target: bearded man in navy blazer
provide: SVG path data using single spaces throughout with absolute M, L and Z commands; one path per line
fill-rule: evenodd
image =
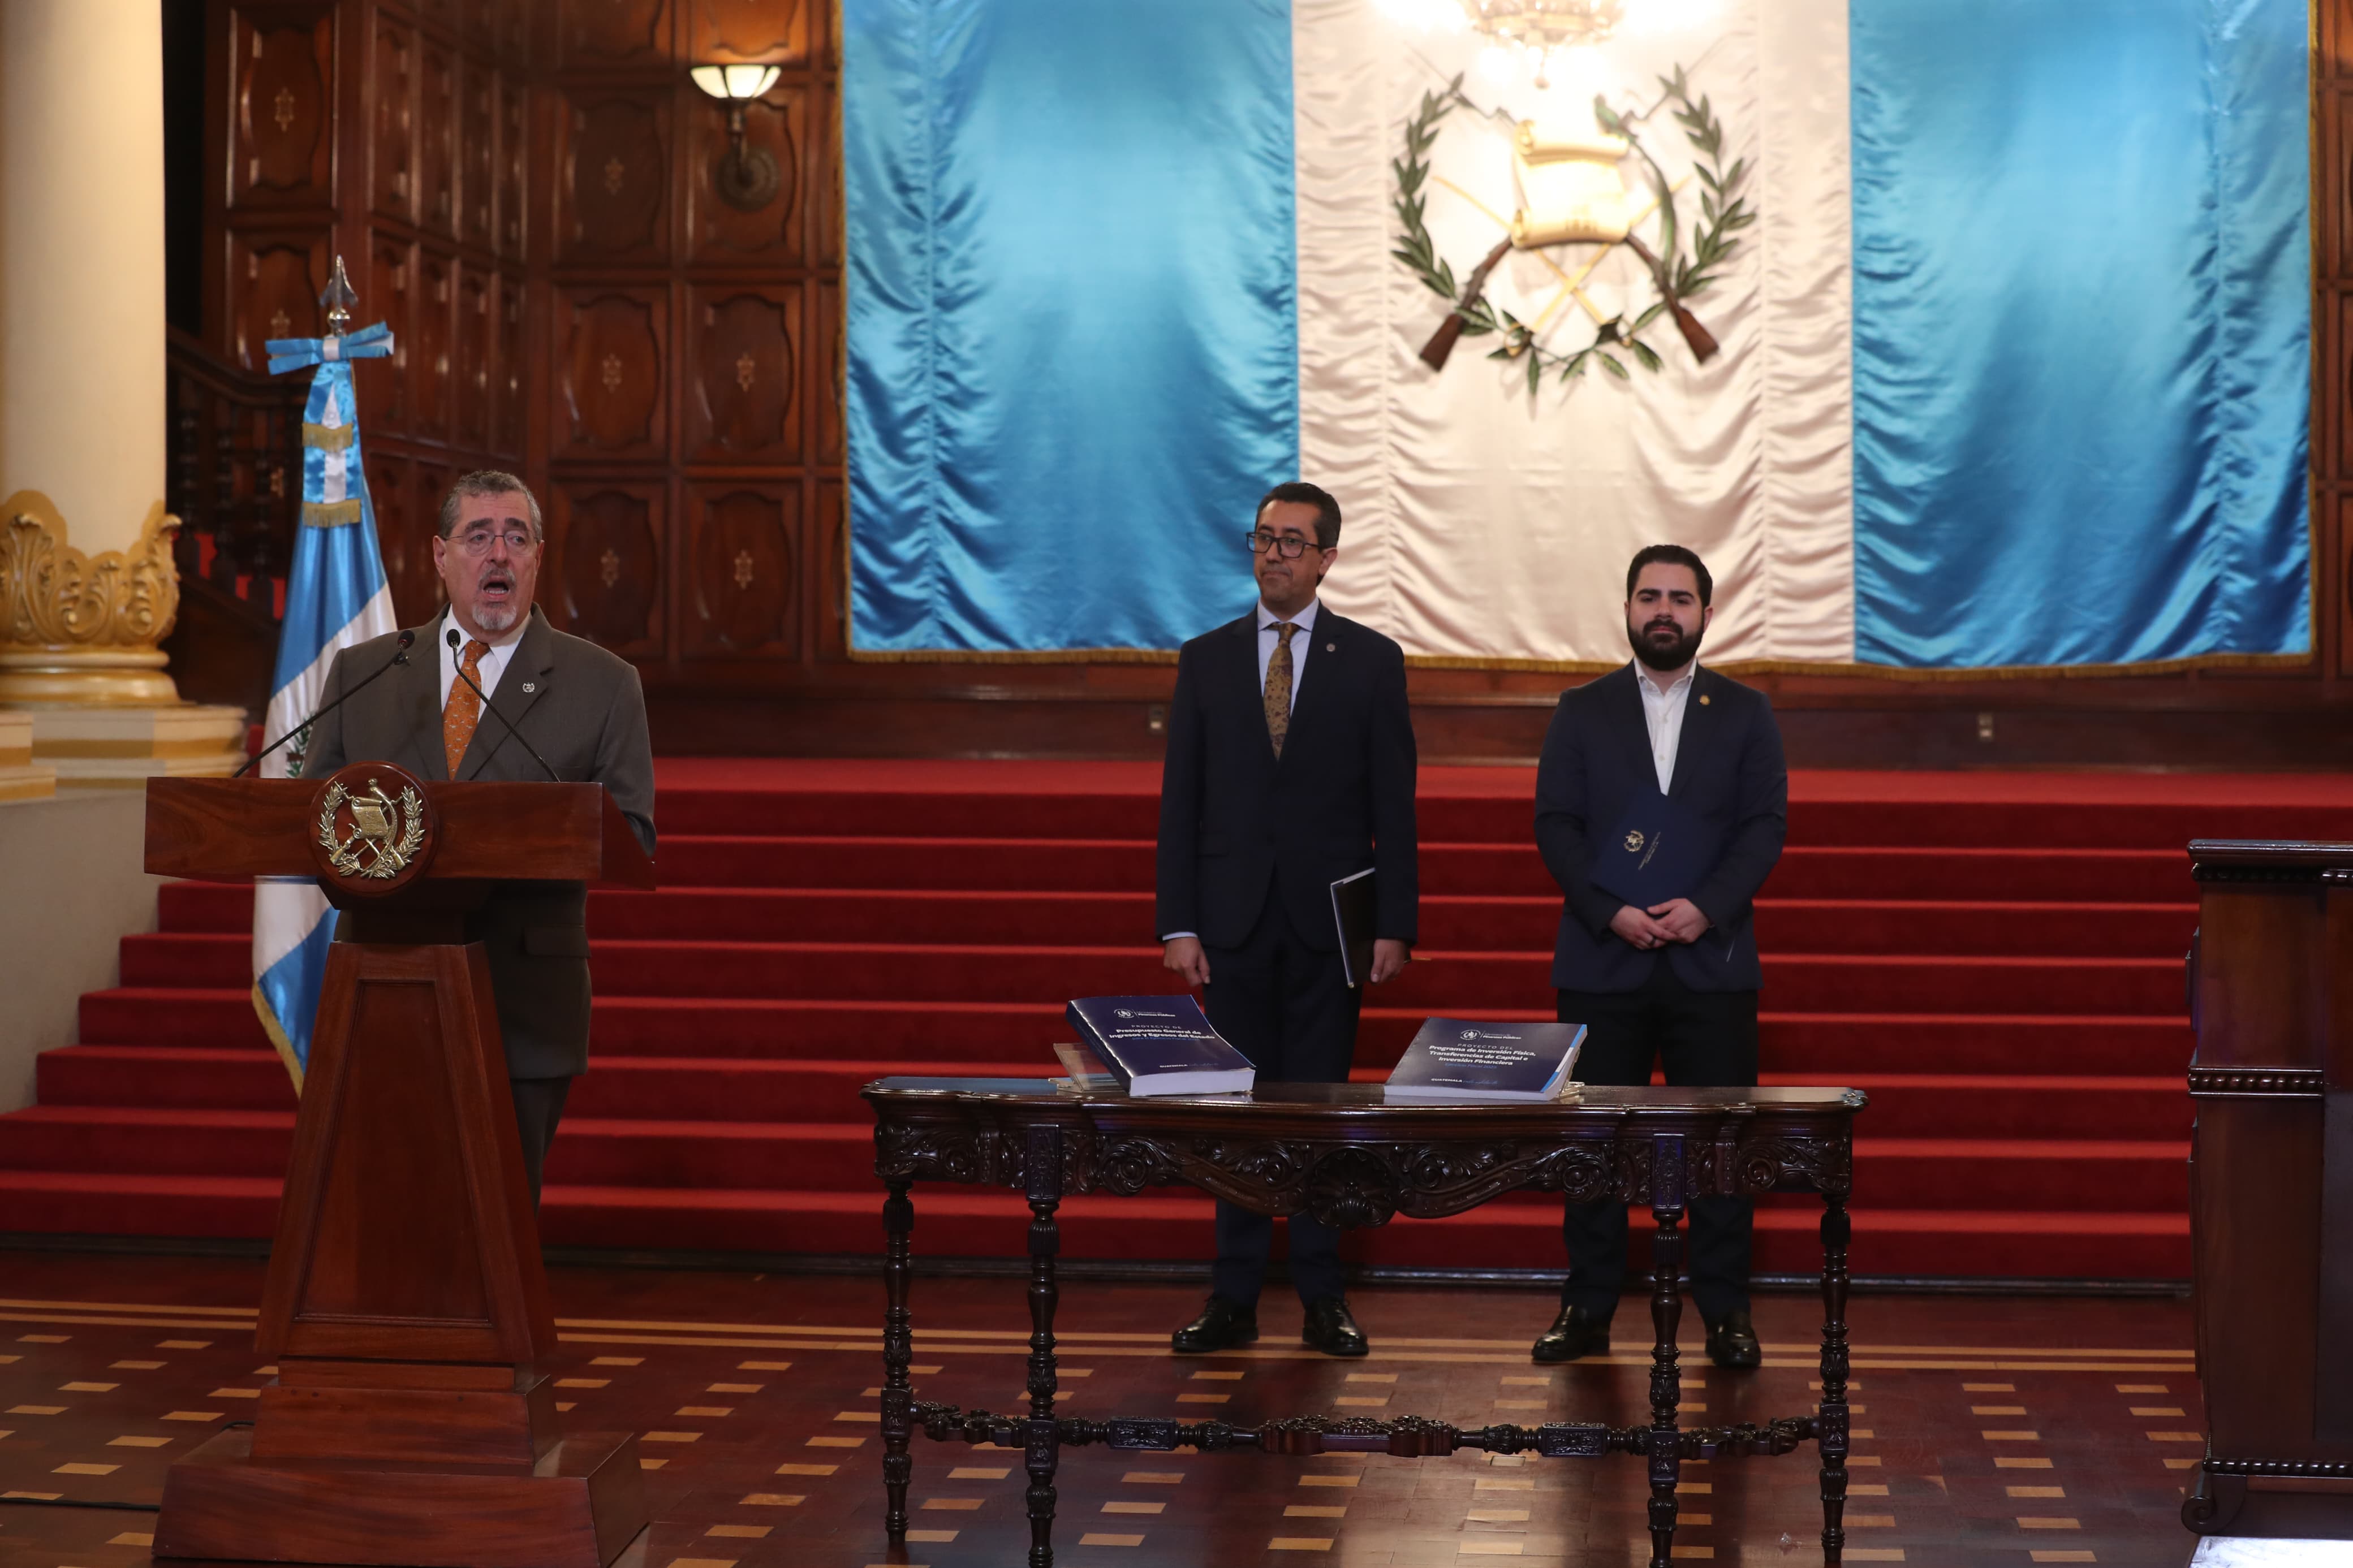
M 1627 627 L 1635 662 L 1561 696 L 1546 740 L 1537 779 L 1535 835 L 1564 899 L 1553 972 L 1559 1019 L 1588 1026 L 1577 1075 L 1588 1085 L 1647 1085 L 1656 1057 L 1670 1085 L 1746 1087 L 1757 1084 L 1759 965 L 1751 903 L 1778 858 L 1786 837 L 1788 785 L 1783 747 L 1768 699 L 1695 660 L 1712 611 L 1713 579 L 1698 555 L 1677 545 L 1654 545 L 1637 552 L 1628 570 Z M 1686 897 L 1635 909 L 1591 884 L 1593 846 L 1654 790 L 1678 804 L 1719 847 L 1713 863 Z M 1753 1205 L 1746 1197 L 1715 1195 L 1692 1200 L 1691 1278 L 1713 1362 L 1723 1368 L 1755 1368 L 1762 1361 L 1748 1303 Z M 1627 1258 L 1626 1206 L 1610 1202 L 1567 1205 L 1564 1228 L 1570 1262 L 1557 1320 L 1532 1348 L 1536 1362 L 1567 1362 L 1606 1349 Z
M 1392 639 L 1320 606 L 1316 589 L 1337 557 L 1341 509 L 1320 487 L 1296 481 L 1276 486 L 1261 501 L 1248 536 L 1261 601 L 1250 614 L 1183 645 L 1169 715 L 1157 858 L 1156 918 L 1166 966 L 1202 989 L 1208 1020 L 1271 1082 L 1345 1082 L 1352 1061 L 1362 992 L 1345 982 L 1329 884 L 1371 867 L 1376 872 L 1375 984 L 1401 971 L 1417 933 L 1416 759 L 1401 647 Z M 1175 1351 L 1203 1353 L 1257 1340 L 1256 1304 L 1271 1241 L 1271 1219 L 1219 1201 L 1211 1292 L 1201 1316 L 1171 1336 Z M 1303 1342 L 1335 1356 L 1363 1356 L 1369 1347 L 1345 1304 L 1336 1229 L 1302 1215 L 1290 1218 L 1290 1268 L 1304 1310 Z

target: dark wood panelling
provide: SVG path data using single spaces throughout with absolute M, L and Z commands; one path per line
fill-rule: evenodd
M 752 61 L 779 63 L 805 58 L 809 53 L 809 11 L 813 0 L 693 0 L 690 55 L 694 61 Z
M 795 392 L 798 368 L 801 299 L 797 289 L 698 289 L 691 297 L 695 330 L 689 384 L 689 460 L 706 463 L 793 462 L 799 458 L 801 444 Z
M 561 393 L 568 428 L 562 455 L 573 458 L 661 458 L 667 440 L 665 385 L 668 363 L 667 293 L 649 289 L 572 294 L 567 297 Z
M 659 63 L 668 59 L 673 7 L 665 0 L 563 0 L 558 5 L 561 65 L 569 69 Z
M 491 446 L 491 405 L 499 373 L 495 324 L 496 281 L 480 267 L 462 268 L 457 288 L 454 348 L 455 417 L 453 435 L 455 444 L 469 450 L 486 451 Z
M 452 50 L 429 41 L 420 48 L 417 224 L 434 234 L 454 237 L 457 233 L 457 139 L 460 101 L 458 58 Z
M 777 196 L 756 211 L 744 212 L 716 197 L 711 171 L 728 154 L 730 143 L 724 119 L 704 103 L 691 137 L 698 165 L 691 189 L 695 205 L 691 222 L 694 261 L 720 265 L 754 262 L 788 266 L 803 259 L 807 226 L 802 213 L 801 148 L 807 138 L 808 99 L 804 91 L 780 86 L 747 107 L 745 134 L 747 156 L 764 153 L 776 161 L 780 176 Z
M 467 69 L 462 93 L 464 126 L 458 154 L 461 214 L 460 237 L 470 246 L 487 250 L 496 245 L 495 210 L 497 153 L 498 82 L 494 72 L 479 64 Z
M 420 247 L 411 320 L 415 340 L 411 359 L 415 435 L 440 443 L 448 440 L 454 401 L 454 369 L 452 353 L 459 264 L 455 258 L 435 248 Z
M 659 655 L 663 637 L 664 489 L 656 486 L 582 481 L 556 486 L 546 562 L 541 577 L 540 598 L 557 626 L 629 656 Z
M 498 186 L 496 232 L 501 254 L 519 260 L 524 253 L 527 210 L 524 194 L 528 186 L 531 147 L 528 95 L 521 85 L 502 79 L 499 85 L 499 145 L 497 150 Z
M 689 490 L 692 529 L 682 611 L 687 655 L 794 658 L 799 654 L 797 557 L 800 492 L 798 486 L 757 487 L 707 484 Z
M 829 279 L 811 284 L 810 342 L 814 359 L 799 382 L 815 395 L 809 399 L 817 424 L 813 440 L 816 461 L 837 468 L 845 461 L 843 411 L 842 295 L 839 279 Z
M 232 303 L 227 328 L 227 353 L 234 363 L 249 370 L 264 370 L 267 364 L 266 341 L 272 338 L 315 335 L 320 329 L 316 300 L 331 265 L 324 234 L 288 234 L 237 232 L 230 235 L 227 268 L 232 281 Z
M 230 51 L 237 73 L 231 124 L 230 205 L 240 210 L 284 206 L 323 207 L 332 203 L 332 91 L 335 27 L 332 11 L 311 14 L 238 7 L 230 14 Z
M 492 449 L 517 460 L 522 454 L 527 416 L 524 381 L 524 347 L 526 329 L 527 294 L 522 282 L 504 276 L 499 280 L 496 310 L 498 341 L 494 357 L 494 383 L 499 394 L 492 398 Z
M 561 187 L 565 205 L 559 222 L 563 260 L 569 264 L 659 263 L 668 253 L 667 209 L 669 92 L 631 96 L 590 92 L 576 100 L 567 96 Z
M 355 378 L 364 421 L 364 433 L 406 434 L 413 407 L 410 370 L 415 361 L 411 306 L 414 272 L 413 244 L 394 233 L 374 233 L 371 237 L 362 319 L 387 324 L 394 336 L 394 352 L 388 358 L 366 363 L 390 373 Z
M 378 11 L 373 33 L 374 67 L 368 87 L 374 132 L 369 142 L 373 176 L 370 199 L 373 209 L 383 216 L 405 219 L 412 216 L 415 109 L 416 45 L 414 30 L 396 17 Z

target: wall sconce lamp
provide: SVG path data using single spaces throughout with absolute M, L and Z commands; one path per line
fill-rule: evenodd
M 746 148 L 745 105 L 764 95 L 776 81 L 781 70 L 774 65 L 742 64 L 738 65 L 702 65 L 691 68 L 691 79 L 705 94 L 727 106 L 729 149 L 713 168 L 713 186 L 722 199 L 739 210 L 755 211 L 771 203 L 780 189 L 780 170 L 768 151 Z

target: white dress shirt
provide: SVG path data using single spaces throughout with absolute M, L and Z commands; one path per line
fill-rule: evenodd
M 1647 668 L 1636 663 L 1637 680 L 1642 700 L 1658 786 L 1662 795 L 1669 791 L 1673 775 L 1685 714 L 1697 668 L 1696 659 L 1662 693 Z
M 1300 629 L 1292 636 L 1293 674 L 1290 702 L 1294 711 L 1320 602 L 1313 599 L 1303 609 L 1288 619 Z M 1275 615 L 1261 603 L 1257 607 L 1259 633 L 1257 660 L 1260 693 L 1263 693 L 1272 656 L 1281 639 L 1273 628 L 1285 618 Z
M 472 638 L 446 609 L 433 634 L 439 649 L 439 692 L 441 707 L 446 710 L 457 677 L 465 643 Z M 502 673 L 528 624 L 527 611 L 511 630 L 495 640 L 485 638 L 490 647 L 473 674 L 486 699 L 495 691 Z M 448 643 L 448 630 L 456 626 L 461 639 L 454 649 Z

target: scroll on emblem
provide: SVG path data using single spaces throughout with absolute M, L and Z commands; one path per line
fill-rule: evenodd
M 432 823 L 422 784 L 409 773 L 389 763 L 353 763 L 325 781 L 314 799 L 313 858 L 322 878 L 349 884 L 352 891 L 388 892 L 421 871 L 432 850 Z

